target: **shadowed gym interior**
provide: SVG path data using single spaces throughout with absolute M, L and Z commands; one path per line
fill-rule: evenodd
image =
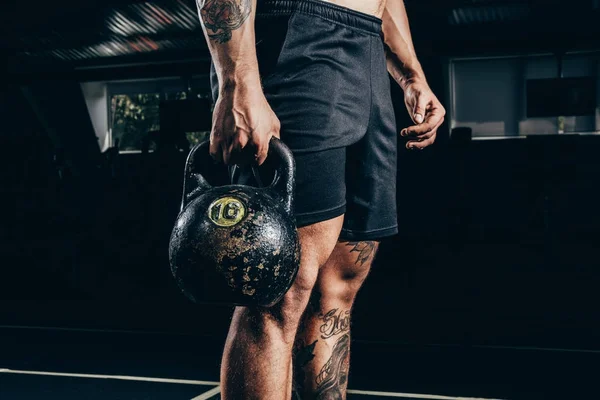
M 445 122 L 439 127 L 436 142 L 421 152 L 405 149 L 406 139 L 398 135 L 397 182 L 398 235 L 383 239 L 352 312 L 352 365 L 348 381 L 348 399 L 374 398 L 587 399 L 597 396 L 592 373 L 600 352 L 600 318 L 598 314 L 600 267 L 597 249 L 600 238 L 600 2 L 596 0 L 406 0 L 415 48 L 430 86 L 446 109 Z M 194 0 L 57 0 L 53 2 L 31 1 L 4 5 L 0 17 L 0 52 L 3 59 L 0 144 L 0 399 L 60 398 L 113 399 L 220 399 L 219 364 L 234 307 L 216 302 L 218 286 L 206 284 L 204 297 L 195 303 L 183 296 L 169 266 L 169 239 L 181 207 L 185 163 L 191 148 L 210 137 L 213 105 L 210 77 L 211 59 Z M 391 80 L 392 101 L 398 130 L 413 124 L 406 110 L 402 89 Z M 209 179 L 216 186 L 230 179 L 224 166 Z

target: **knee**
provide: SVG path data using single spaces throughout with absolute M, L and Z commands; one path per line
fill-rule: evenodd
M 365 275 L 356 275 L 349 278 L 343 278 L 339 276 L 320 276 L 316 286 L 320 296 L 319 296 L 322 307 L 329 308 L 329 306 L 336 307 L 351 308 L 352 304 L 366 277 L 366 273 Z
M 297 275 L 291 287 L 277 306 L 282 322 L 293 324 L 298 323 L 309 300 L 318 277 L 319 268 L 317 264 L 303 261 Z
M 378 248 L 379 243 L 374 241 L 365 241 L 361 242 L 341 242 L 337 244 L 333 253 L 321 270 L 318 280 L 317 285 L 322 298 L 351 305 L 356 295 L 366 279 L 370 271 L 372 263 Z
M 335 268 L 325 267 L 321 272 L 316 283 L 316 287 L 319 292 L 321 300 L 327 303 L 331 302 L 349 307 L 351 307 L 357 294 L 368 276 L 370 269 L 370 265 L 366 265 L 358 266 L 351 263 L 352 267 L 344 268 L 338 264 Z
M 318 266 L 303 261 L 296 277 L 292 285 L 283 297 L 280 302 L 269 308 L 250 307 L 245 311 L 249 317 L 251 324 L 250 328 L 259 332 L 264 332 L 273 329 L 283 334 L 283 339 L 287 338 L 291 340 L 295 337 L 295 333 L 310 298 L 311 293 L 317 279 L 318 273 Z
M 298 273 L 291 287 L 275 310 L 278 318 L 284 326 L 291 326 L 295 329 L 299 323 L 310 299 L 314 287 L 317 281 L 321 267 L 326 263 L 335 248 L 343 220 L 343 215 L 333 219 L 321 222 L 298 229 L 301 246 L 301 261 Z

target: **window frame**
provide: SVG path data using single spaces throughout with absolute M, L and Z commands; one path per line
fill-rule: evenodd
M 447 61 L 447 70 L 448 76 L 447 87 L 449 95 L 448 98 L 448 105 L 450 120 L 450 130 L 454 129 L 456 126 L 456 72 L 455 67 L 457 62 L 466 61 L 487 61 L 497 59 L 507 60 L 508 59 L 520 59 L 525 63 L 527 59 L 545 57 L 556 57 L 556 55 L 548 52 L 537 52 L 539 53 L 516 54 L 509 54 L 489 56 L 471 56 L 449 57 Z M 564 69 L 564 63 L 566 58 L 574 56 L 584 56 L 589 55 L 591 61 L 594 65 L 593 69 L 597 82 L 598 98 L 600 101 L 600 52 L 596 51 L 574 51 L 565 53 L 562 60 Z M 568 134 L 600 135 L 600 102 L 598 103 L 595 118 L 595 131 L 583 132 L 570 131 L 566 132 L 557 130 L 556 135 Z M 473 135 L 472 140 L 492 140 L 515 139 L 522 139 L 528 137 L 518 132 L 518 135 L 511 135 L 495 136 L 487 135 L 481 136 Z M 524 68 L 519 72 L 522 83 L 526 78 L 526 72 Z M 563 116 L 556 116 L 557 127 L 560 126 L 560 120 L 566 118 Z M 557 68 L 557 77 L 558 75 L 558 66 Z

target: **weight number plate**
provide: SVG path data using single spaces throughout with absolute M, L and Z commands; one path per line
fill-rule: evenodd
M 220 198 L 212 202 L 208 209 L 208 217 L 216 225 L 224 227 L 230 227 L 239 223 L 246 215 L 246 206 L 240 199 L 228 196 Z

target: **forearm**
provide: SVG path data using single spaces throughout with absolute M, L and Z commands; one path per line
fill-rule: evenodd
M 256 53 L 254 24 L 256 0 L 197 0 L 198 11 L 202 27 L 216 71 L 221 89 L 240 83 L 260 84 Z
M 387 67 L 389 72 L 397 83 L 403 88 L 410 82 L 416 79 L 425 79 L 423 71 L 416 55 L 411 35 L 409 22 L 403 0 L 388 0 L 382 17 L 383 23 L 382 29 L 386 48 Z

